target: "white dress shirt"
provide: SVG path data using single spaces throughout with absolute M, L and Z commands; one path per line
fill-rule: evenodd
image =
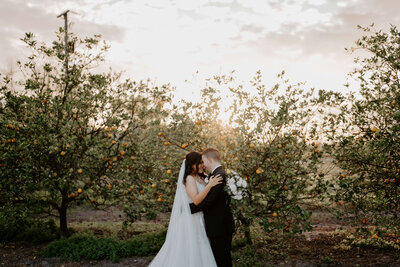
M 210 175 L 218 168 L 222 166 L 223 165 L 219 165 L 215 167 L 210 174 Z

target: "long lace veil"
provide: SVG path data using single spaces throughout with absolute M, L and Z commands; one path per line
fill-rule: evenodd
M 176 231 L 179 231 L 180 221 L 184 220 L 184 216 L 191 215 L 190 209 L 185 187 L 183 183 L 183 179 L 185 172 L 185 160 L 183 160 L 180 170 L 177 183 L 177 187 L 175 195 L 172 209 L 168 228 L 167 237 Z
M 191 266 L 190 262 L 187 262 L 187 257 L 181 255 L 187 251 L 192 251 L 192 249 L 196 249 L 195 235 L 191 227 L 191 215 L 189 202 L 183 182 L 183 178 L 185 173 L 185 160 L 184 160 L 180 169 L 174 201 L 170 217 L 166 239 L 162 247 L 157 255 L 150 264 L 149 266 Z M 191 261 L 196 258 L 192 256 L 188 259 Z

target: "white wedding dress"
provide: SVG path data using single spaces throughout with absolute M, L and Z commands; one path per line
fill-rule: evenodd
M 205 229 L 203 212 L 198 212 L 191 215 L 189 204 L 191 201 L 186 192 L 183 182 L 183 177 L 185 170 L 185 160 L 181 168 L 177 184 L 177 188 L 165 242 L 160 250 L 149 266 L 154 267 L 217 267 L 213 254 Z M 205 185 L 196 182 L 198 193 L 204 189 Z

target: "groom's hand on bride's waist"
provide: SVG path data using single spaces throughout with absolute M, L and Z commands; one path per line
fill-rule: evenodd
M 198 207 L 199 206 L 197 206 L 193 203 L 188 204 L 190 205 L 190 209 L 192 214 L 193 214 L 200 211 Z

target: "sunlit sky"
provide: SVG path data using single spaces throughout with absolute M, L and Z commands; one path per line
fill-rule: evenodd
M 150 78 L 160 83 L 168 82 L 177 87 L 177 96 L 181 98 L 188 97 L 198 89 L 196 82 L 184 83 L 185 79 L 192 82 L 194 73 L 198 71 L 197 80 L 235 70 L 240 79 L 249 80 L 257 70 L 261 70 L 266 80 L 272 79 L 282 70 L 286 70 L 288 78 L 294 81 L 304 81 L 311 87 L 338 90 L 343 90 L 347 74 L 353 67 L 353 56 L 346 53 L 344 48 L 353 46 L 355 40 L 364 34 L 355 26 L 359 25 L 366 26 L 374 22 L 378 29 L 387 30 L 391 24 L 400 25 L 400 0 L 349 0 L 345 1 L 327 0 L 67 0 L 63 1 L 45 0 L 0 0 L 0 32 L 1 36 L 0 49 L 0 72 L 7 72 L 17 59 L 22 59 L 29 54 L 19 39 L 27 32 L 34 32 L 41 40 L 50 41 L 54 39 L 57 28 L 63 25 L 63 20 L 56 16 L 68 9 L 75 12 L 69 15 L 73 31 L 82 37 L 98 33 L 112 46 L 105 63 L 117 71 L 125 70 L 127 75 L 135 79 L 143 79 Z

